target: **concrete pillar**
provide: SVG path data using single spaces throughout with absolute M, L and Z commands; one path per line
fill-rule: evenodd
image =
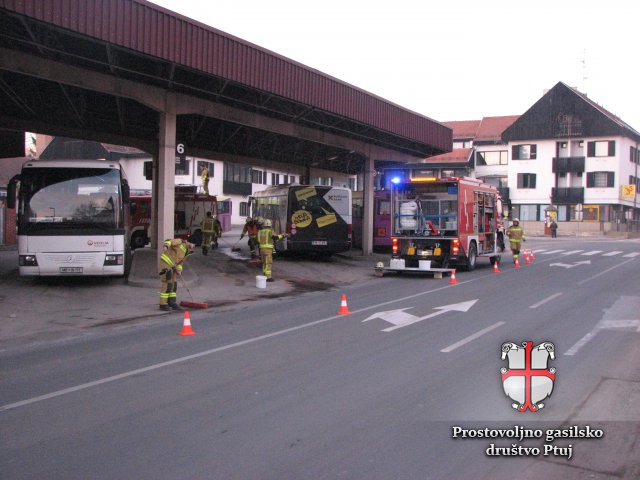
M 370 153 L 365 160 L 364 173 L 364 192 L 363 190 L 364 200 L 363 231 L 363 239 L 362 243 L 363 255 L 372 255 L 373 251 L 373 225 L 374 203 L 374 192 L 375 162 Z
M 167 102 L 167 110 L 160 113 L 159 144 L 159 155 L 157 161 L 157 174 L 158 182 L 153 184 L 158 189 L 153 193 L 157 200 L 157 209 L 153 214 L 153 221 L 157 227 L 155 247 L 152 242 L 152 248 L 159 248 L 164 240 L 174 237 L 174 214 L 175 192 L 175 161 L 176 125 L 175 100 L 170 96 Z

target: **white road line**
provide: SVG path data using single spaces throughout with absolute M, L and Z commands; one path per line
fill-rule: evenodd
M 580 254 L 583 256 L 591 256 L 595 255 L 599 253 L 600 253 L 604 252 L 599 250 L 593 250 L 595 251 L 591 251 Z
M 640 253 L 638 252 L 634 252 L 632 253 L 628 253 L 630 254 L 623 255 L 623 257 L 628 258 L 632 258 L 636 256 L 640 255 Z
M 569 255 L 579 253 L 585 251 L 583 250 L 570 250 L 572 251 L 564 252 L 563 255 Z
M 476 339 L 494 329 L 500 326 L 505 324 L 507 322 L 501 321 L 496 323 L 467 337 L 441 350 L 444 353 L 448 353 Z
M 557 249 L 559 250 L 554 250 L 546 251 L 543 253 L 544 255 L 553 254 L 557 253 L 564 252 L 564 249 Z M 538 252 L 540 251 L 535 251 Z
M 544 252 L 548 249 L 536 249 L 535 252 L 536 253 Z
M 594 330 L 588 333 L 568 350 L 564 355 L 573 356 L 585 345 L 597 334 L 598 330 L 596 327 Z
M 606 257 L 613 256 L 617 255 L 624 252 L 620 251 L 613 251 L 604 254 L 601 256 L 608 256 Z
M 560 292 L 555 294 L 554 294 L 539 302 L 530 306 L 529 307 L 529 308 L 534 309 L 562 295 L 562 293 Z
M 634 259 L 630 259 L 619 264 L 604 270 L 597 274 L 578 282 L 578 285 L 581 285 L 589 281 L 609 272 L 609 271 L 613 270 L 630 262 L 634 261 Z
M 5 405 L 0 405 L 0 413 L 9 410 L 79 391 L 133 376 L 138 374 L 147 372 L 206 356 L 219 352 L 254 343 L 270 338 L 316 325 L 328 322 L 335 319 L 344 318 L 342 314 L 332 316 L 271 333 L 215 348 L 194 354 L 155 364 L 145 367 L 89 382 L 83 384 Z M 400 302 L 440 291 L 452 287 L 448 283 L 447 285 L 388 301 L 351 311 L 351 315 L 379 308 L 383 306 Z M 462 284 L 485 280 L 484 275 L 458 283 Z

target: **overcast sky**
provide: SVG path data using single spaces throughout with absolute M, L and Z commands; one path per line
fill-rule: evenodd
M 515 115 L 524 113 L 549 89 L 560 81 L 579 90 L 640 132 L 640 1 L 538 0 L 531 2 L 508 0 L 405 1 L 353 0 L 325 0 L 318 2 L 295 0 L 152 0 L 157 4 L 311 67 L 421 114 L 439 121 L 480 119 L 485 116 Z

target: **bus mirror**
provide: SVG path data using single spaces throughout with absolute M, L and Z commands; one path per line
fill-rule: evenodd
M 10 179 L 7 189 L 7 207 L 10 209 L 14 209 L 16 205 L 17 182 L 19 181 L 19 176 L 17 175 Z
M 123 180 L 122 187 L 123 202 L 128 202 L 130 198 L 130 188 L 128 182 L 125 180 Z

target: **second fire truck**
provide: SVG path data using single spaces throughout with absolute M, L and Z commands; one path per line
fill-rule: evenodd
M 392 186 L 391 192 L 392 240 L 392 257 L 389 267 L 378 265 L 378 271 L 392 271 L 441 272 L 453 269 L 474 270 L 478 258 L 488 258 L 492 264 L 499 261 L 505 247 L 501 200 L 496 187 L 472 178 L 447 178 L 441 179 L 426 177 L 406 180 Z

